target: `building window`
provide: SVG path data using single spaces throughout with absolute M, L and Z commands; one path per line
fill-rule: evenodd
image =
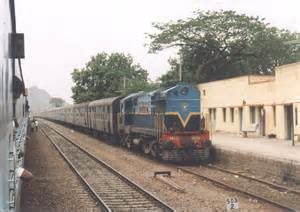
M 223 108 L 223 122 L 226 122 L 226 108 Z
M 273 106 L 273 120 L 274 122 L 273 123 L 275 127 L 276 125 L 276 106 Z
M 295 109 L 295 124 L 298 125 L 298 110 L 296 106 Z
M 252 105 L 250 108 L 250 121 L 253 125 L 256 121 L 255 118 L 256 118 L 255 109 L 254 105 L 253 107 Z
M 232 124 L 234 121 L 234 108 L 230 108 L 230 112 L 231 120 Z
M 206 94 L 206 90 L 204 88 L 202 92 L 203 94 L 204 97 Z

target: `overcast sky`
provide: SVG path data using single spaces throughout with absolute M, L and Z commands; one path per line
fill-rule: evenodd
M 188 0 L 16 0 L 17 18 L 18 31 L 25 33 L 25 40 L 26 58 L 23 62 L 23 69 L 27 86 L 35 85 L 46 90 L 53 96 L 61 97 L 72 103 L 71 90 L 72 83 L 70 74 L 74 68 L 82 68 L 91 56 L 99 52 L 121 52 L 130 53 L 136 61 L 149 71 L 150 78 L 154 80 L 169 69 L 167 61 L 170 56 L 174 55 L 174 51 L 167 51 L 157 54 L 147 54 L 147 48 L 143 46 L 146 42 L 145 32 L 153 32 L 151 22 L 165 22 L 191 16 L 193 11 L 198 9 L 209 10 L 229 9 L 255 16 L 265 17 L 267 21 L 273 25 L 289 29 L 293 31 L 300 31 L 300 0 L 294 0 Z

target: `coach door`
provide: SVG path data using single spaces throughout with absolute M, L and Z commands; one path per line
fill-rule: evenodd
M 242 132 L 243 128 L 243 108 L 241 107 L 238 108 L 239 118 L 239 131 Z
M 265 136 L 265 111 L 263 107 L 264 106 L 259 106 L 261 107 L 258 107 L 259 114 L 257 115 L 259 115 L 259 119 L 260 133 L 261 136 Z
M 286 105 L 284 106 L 285 118 L 285 135 L 286 139 L 291 140 L 293 137 L 294 132 L 293 119 L 293 106 L 291 105 Z

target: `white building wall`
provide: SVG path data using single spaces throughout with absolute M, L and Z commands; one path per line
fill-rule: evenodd
M 239 108 L 242 108 L 242 129 L 251 131 L 257 126 L 256 131 L 251 134 L 261 135 L 265 133 L 267 135 L 275 135 L 281 139 L 287 139 L 287 123 L 292 120 L 287 120 L 287 105 L 293 106 L 293 121 L 292 125 L 294 130 L 295 139 L 300 141 L 300 123 L 295 123 L 300 117 L 300 63 L 296 63 L 278 67 L 275 72 L 275 76 L 245 76 L 222 80 L 200 84 L 198 86 L 202 94 L 201 99 L 201 108 L 204 113 L 208 113 L 210 109 L 216 109 L 216 120 L 213 127 L 217 131 L 222 131 L 234 133 L 240 133 L 241 124 L 240 123 L 240 115 Z M 255 108 L 255 122 L 251 123 L 251 117 L 250 106 Z M 231 117 L 230 108 L 234 108 L 234 122 L 231 121 Z M 222 107 L 226 109 L 226 123 L 223 119 L 223 111 Z

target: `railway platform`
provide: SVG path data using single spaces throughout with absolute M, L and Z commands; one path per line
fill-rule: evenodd
M 236 134 L 222 133 L 221 132 L 212 134 L 212 140 L 216 148 L 236 152 L 243 154 L 250 154 L 254 156 L 261 157 L 268 159 L 288 162 L 292 161 L 295 163 L 300 165 L 300 142 L 295 142 L 295 146 L 292 146 L 292 141 L 290 140 L 271 139 L 263 137 L 252 137 L 244 138 L 237 135 Z
M 260 137 L 252 137 L 244 138 L 234 134 L 222 133 L 218 132 L 213 134 L 211 137 L 214 145 L 214 161 L 218 166 L 240 172 L 246 173 L 250 176 L 256 178 L 263 179 L 268 181 L 285 185 L 289 185 L 293 187 L 300 185 L 300 143 L 295 142 L 295 146 L 292 145 L 292 141 L 288 140 L 271 139 Z

